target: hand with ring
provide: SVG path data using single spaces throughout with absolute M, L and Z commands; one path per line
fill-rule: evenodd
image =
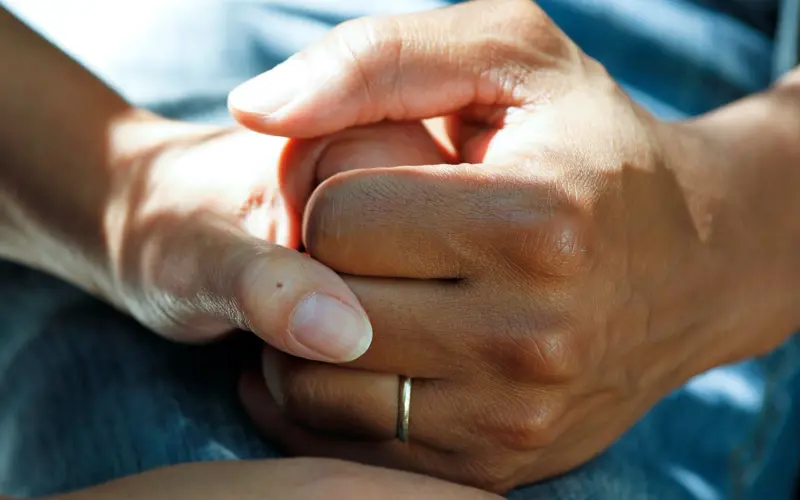
M 260 132 L 312 138 L 370 122 L 439 119 L 462 163 L 349 171 L 329 178 L 314 191 L 305 211 L 304 242 L 309 254 L 340 274 L 364 306 L 374 329 L 373 345 L 361 358 L 341 366 L 300 360 L 268 349 L 264 354 L 263 376 L 247 376 L 240 387 L 246 407 L 263 432 L 292 454 L 334 456 L 429 474 L 498 491 L 563 473 L 601 453 L 662 397 L 700 371 L 774 349 L 792 329 L 798 305 L 783 297 L 794 287 L 784 259 L 753 259 L 752 235 L 782 258 L 791 254 L 789 243 L 766 231 L 733 190 L 727 178 L 737 160 L 719 139 L 714 117 L 685 123 L 663 123 L 632 102 L 599 64 L 583 53 L 529 0 L 497 0 L 469 3 L 419 15 L 361 20 L 341 26 L 326 39 L 231 94 L 230 104 L 239 121 Z M 299 87 L 284 93 L 265 92 L 281 82 Z M 312 146 L 317 139 L 299 140 L 298 147 Z

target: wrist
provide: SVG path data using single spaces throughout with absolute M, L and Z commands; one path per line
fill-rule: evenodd
M 800 281 L 800 207 L 796 193 L 800 180 L 798 101 L 787 100 L 787 95 L 770 92 L 747 99 L 698 118 L 674 125 L 674 147 L 669 163 L 682 190 L 701 245 L 698 263 L 707 269 L 705 276 L 715 284 L 705 290 L 715 296 L 706 298 L 698 305 L 711 312 L 709 348 L 716 352 L 708 367 L 739 360 L 768 352 L 784 341 L 800 324 L 797 285 Z
M 158 202 L 158 196 L 153 194 L 162 191 L 164 165 L 191 148 L 224 132 L 220 127 L 173 121 L 144 112 L 138 111 L 114 124 L 108 132 L 109 151 L 106 172 L 109 180 L 108 189 L 91 223 L 102 238 L 85 246 L 88 255 L 95 264 L 97 280 L 103 298 L 127 311 L 126 281 L 129 277 L 125 268 L 125 260 L 131 233 L 139 230 L 148 218 L 164 209 Z M 187 177 L 186 184 L 190 183 L 193 177 Z
M 119 106 L 113 113 L 108 110 L 101 114 L 102 120 L 86 120 L 96 126 L 79 132 L 63 131 L 64 139 L 74 139 L 70 145 L 67 140 L 61 141 L 44 154 L 27 146 L 10 155 L 8 168 L 0 174 L 0 235 L 0 256 L 57 276 L 116 305 L 120 305 L 112 265 L 115 238 L 125 221 L 122 216 L 128 207 L 121 201 L 132 171 L 145 168 L 159 154 L 170 137 L 174 137 L 181 129 L 187 127 L 126 106 Z

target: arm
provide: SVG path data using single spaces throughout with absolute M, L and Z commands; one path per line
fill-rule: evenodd
M 109 301 L 150 328 L 176 341 L 210 341 L 237 329 L 251 330 L 276 347 L 304 357 L 329 361 L 351 360 L 365 351 L 371 340 L 371 328 L 362 307 L 344 282 L 330 270 L 295 251 L 302 215 L 291 204 L 317 182 L 317 160 L 326 148 L 320 146 L 303 158 L 283 161 L 285 139 L 256 135 L 241 130 L 199 126 L 169 121 L 132 107 L 95 77 L 0 8 L 0 66 L 10 69 L 0 83 L 0 256 L 49 272 Z M 292 183 L 281 182 L 278 176 L 291 174 Z M 356 150 L 363 142 L 353 141 Z
M 728 293 L 739 296 L 739 307 L 729 308 L 726 320 L 721 326 L 729 327 L 731 332 L 721 332 L 723 338 L 732 333 L 741 339 L 745 350 L 731 353 L 730 358 L 716 361 L 732 361 L 768 352 L 789 337 L 800 325 L 800 200 L 797 194 L 800 187 L 800 67 L 787 75 L 771 89 L 676 126 L 680 130 L 675 167 L 676 177 L 682 185 L 701 236 L 705 235 L 709 248 L 726 248 L 729 257 L 724 263 L 728 271 L 725 275 Z
M 156 118 L 135 109 L 77 64 L 18 21 L 6 11 L 0 9 L 0 60 L 10 76 L 0 80 L 0 217 L 0 256 L 30 265 L 57 275 L 115 302 L 107 258 L 111 235 L 106 233 L 104 211 L 110 200 L 115 169 L 141 149 L 156 146 L 159 135 L 145 133 L 147 124 L 156 122 Z

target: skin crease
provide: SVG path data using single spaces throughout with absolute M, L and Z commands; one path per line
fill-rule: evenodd
M 678 123 L 662 123 L 628 99 L 598 62 L 587 57 L 529 0 L 473 2 L 424 14 L 360 20 L 344 24 L 281 68 L 250 81 L 230 94 L 229 106 L 241 123 L 257 131 L 300 138 L 304 148 L 314 144 L 314 137 L 377 121 L 443 118 L 461 163 L 345 172 L 327 179 L 313 192 L 305 212 L 304 243 L 310 255 L 340 273 L 364 306 L 375 330 L 372 347 L 361 358 L 341 367 L 295 359 L 267 348 L 262 362 L 265 384 L 242 383 L 241 398 L 264 433 L 291 454 L 335 457 L 415 471 L 499 492 L 568 471 L 600 453 L 662 397 L 694 375 L 719 365 L 771 351 L 800 325 L 798 297 L 800 225 L 796 188 L 799 184 L 800 89 L 795 73 L 768 91 L 698 118 Z M 414 377 L 409 444 L 395 441 L 398 374 Z M 311 82 L 281 102 L 262 102 L 261 97 L 281 81 Z

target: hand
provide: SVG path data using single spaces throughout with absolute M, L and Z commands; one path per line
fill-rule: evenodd
M 16 68 L 14 79 L 0 79 L 0 257 L 46 271 L 109 301 L 163 335 L 177 341 L 209 341 L 238 328 L 250 329 L 274 346 L 298 356 L 328 361 L 356 359 L 369 345 L 373 331 L 358 300 L 335 273 L 298 252 L 302 211 L 309 193 L 319 181 L 341 169 L 443 161 L 438 148 L 421 124 L 388 124 L 336 134 L 302 150 L 286 146 L 286 140 L 243 131 L 174 123 L 133 108 L 87 71 L 0 7 L 0 65 Z
M 332 460 L 314 459 L 285 459 L 257 462 L 229 462 L 188 464 L 160 469 L 70 494 L 51 497 L 51 500 L 264 500 L 270 499 L 291 500 L 349 500 L 354 498 L 409 499 L 429 499 L 488 500 L 496 498 L 485 493 L 426 477 Z
M 345 368 L 300 361 L 268 351 L 263 364 L 268 387 L 243 386 L 242 399 L 265 433 L 292 453 L 335 456 L 427 473 L 497 491 L 562 473 L 599 454 L 667 392 L 705 369 L 773 348 L 790 329 L 792 299 L 779 298 L 778 269 L 752 259 L 752 248 L 735 221 L 721 215 L 724 169 L 714 168 L 723 156 L 692 123 L 662 124 L 630 100 L 597 62 L 584 55 L 531 1 L 474 2 L 420 15 L 363 20 L 346 24 L 284 66 L 253 80 L 231 94 L 229 104 L 241 122 L 258 131 L 295 136 L 322 134 L 373 121 L 447 117 L 450 136 L 465 164 L 354 171 L 332 176 L 317 189 L 307 207 L 304 240 L 310 255 L 342 274 L 369 314 L 376 335 L 369 352 Z M 409 445 L 394 441 L 399 373 L 413 378 Z M 279 82 L 309 82 L 305 87 L 265 98 L 259 88 Z M 757 298 L 747 289 L 754 284 L 766 295 Z
M 340 276 L 299 252 L 302 211 L 311 190 L 321 181 L 337 172 L 374 165 L 423 164 L 442 159 L 441 151 L 421 124 L 387 124 L 346 131 L 303 146 L 286 146 L 286 140 L 242 131 L 211 129 L 159 121 L 146 124 L 146 134 L 163 136 L 161 149 L 133 157 L 119 170 L 114 197 L 109 205 L 106 221 L 110 266 L 116 284 L 114 300 L 150 328 L 174 340 L 194 342 L 210 341 L 237 328 L 253 331 L 274 347 L 305 358 L 337 362 L 352 360 L 364 352 L 371 341 L 371 327 L 359 303 Z

